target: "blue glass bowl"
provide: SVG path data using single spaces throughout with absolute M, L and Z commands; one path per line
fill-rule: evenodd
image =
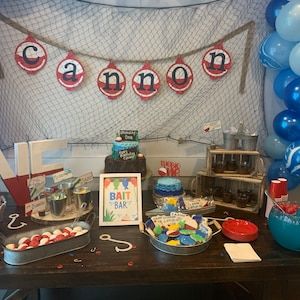
M 281 245 L 281 246 L 290 250 L 296 251 L 300 251 L 300 211 L 298 210 L 297 214 L 293 215 L 285 213 L 281 211 L 275 206 L 271 210 L 269 215 L 268 222 L 269 228 L 273 237 L 277 243 Z

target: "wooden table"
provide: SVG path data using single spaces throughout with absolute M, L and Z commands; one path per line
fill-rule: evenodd
M 173 256 L 156 250 L 150 243 L 147 236 L 140 233 L 137 226 L 115 227 L 98 227 L 98 218 L 92 227 L 91 234 L 92 241 L 88 246 L 80 250 L 21 266 L 12 266 L 5 263 L 1 258 L 0 267 L 0 288 L 8 289 L 25 288 L 78 287 L 112 285 L 189 284 L 220 282 L 244 282 L 254 287 L 257 298 L 266 299 L 288 299 L 289 294 L 294 299 L 300 299 L 298 284 L 300 277 L 300 257 L 299 253 L 286 250 L 274 242 L 267 226 L 266 219 L 259 215 L 226 209 L 230 216 L 247 219 L 257 224 L 259 228 L 259 236 L 257 240 L 251 243 L 255 250 L 262 259 L 260 263 L 233 263 L 224 249 L 223 244 L 227 242 L 232 242 L 220 233 L 213 237 L 208 249 L 202 253 L 190 256 Z M 112 238 L 130 241 L 135 246 L 131 251 L 118 253 L 114 251 L 115 244 L 99 240 L 99 235 L 103 233 L 111 234 Z M 4 221 L 0 224 L 2 232 L 7 235 L 16 233 L 5 228 L 9 221 L 7 217 L 9 213 L 16 212 L 14 207 L 8 207 Z M 143 193 L 143 206 L 147 209 L 153 208 L 151 193 L 147 191 Z M 21 218 L 29 225 L 20 230 L 26 231 L 43 226 L 31 222 L 29 218 Z M 224 217 L 224 208 L 218 207 L 213 216 Z M 100 251 L 93 253 L 89 251 L 95 246 Z M 75 258 L 82 259 L 81 263 L 74 263 Z M 94 193 L 95 199 L 99 195 Z M 63 268 L 57 268 L 61 264 Z

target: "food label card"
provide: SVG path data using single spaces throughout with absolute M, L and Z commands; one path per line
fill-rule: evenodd
M 25 204 L 25 216 L 29 216 L 33 213 L 38 213 L 40 211 L 44 211 L 46 208 L 46 198 L 41 198 L 41 199 L 33 201 L 30 202 Z
M 27 185 L 30 191 L 30 196 L 31 200 L 38 198 L 41 193 L 44 192 L 45 188 L 45 184 L 46 180 L 45 175 L 41 175 L 43 176 L 32 177 L 34 178 L 29 178 L 27 181 Z
M 89 172 L 84 174 L 79 177 L 79 181 L 80 180 L 78 184 L 78 185 L 82 185 L 80 186 L 84 185 L 89 182 L 93 181 L 93 175 L 92 171 Z
M 52 175 L 53 181 L 55 183 L 61 182 L 61 181 L 69 179 L 73 177 L 73 175 L 71 171 L 72 170 L 65 170 L 58 172 Z
M 138 139 L 138 131 L 136 130 L 120 130 L 120 136 L 121 136 L 123 141 L 137 141 Z

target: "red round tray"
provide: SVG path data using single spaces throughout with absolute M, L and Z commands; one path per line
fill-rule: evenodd
M 222 231 L 225 236 L 233 240 L 243 242 L 248 242 L 252 241 L 256 239 L 258 235 L 258 227 L 254 224 L 246 220 L 240 219 L 231 219 L 223 222 L 222 227 Z

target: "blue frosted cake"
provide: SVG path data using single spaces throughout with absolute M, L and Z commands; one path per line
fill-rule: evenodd
M 183 189 L 181 181 L 179 179 L 170 177 L 161 177 L 163 178 L 159 178 L 156 183 L 154 188 L 154 192 L 156 195 L 165 197 L 172 196 L 178 196 L 183 194 Z
M 146 176 L 146 160 L 143 154 L 139 153 L 139 144 L 137 131 L 122 130 L 124 131 L 120 131 L 120 136 L 117 137 L 113 143 L 112 148 L 112 154 L 105 158 L 105 173 L 141 173 L 142 178 Z
M 136 159 L 138 151 L 139 151 L 139 142 L 137 141 L 127 141 L 117 140 L 117 139 L 113 142 L 112 151 L 112 155 L 113 159 L 117 159 L 130 160 Z

